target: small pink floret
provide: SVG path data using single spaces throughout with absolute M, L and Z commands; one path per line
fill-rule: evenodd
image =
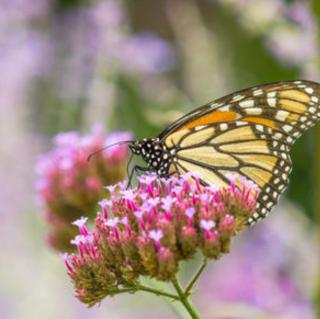
M 160 231 L 159 229 L 157 230 L 150 230 L 148 233 L 149 238 L 153 239 L 155 242 L 159 242 L 163 237 L 163 233 L 161 229 Z
M 210 220 L 200 220 L 200 227 L 205 230 L 208 231 L 210 231 L 214 226 L 215 228 L 216 223 L 214 221 Z
M 79 217 L 81 218 L 77 220 L 72 223 L 74 225 L 79 227 L 80 228 L 84 226 L 88 219 L 87 217 L 81 216 L 83 217 Z
M 195 209 L 194 207 L 190 207 L 186 209 L 185 214 L 190 218 L 192 218 L 195 213 Z
M 119 224 L 119 218 L 117 217 L 113 217 L 115 218 L 111 218 L 106 221 L 105 220 L 105 225 L 111 227 L 113 227 L 117 226 L 118 222 Z
M 104 199 L 98 202 L 98 203 L 102 209 L 103 208 L 104 208 L 108 206 L 109 208 L 112 204 L 112 201 L 110 200 Z

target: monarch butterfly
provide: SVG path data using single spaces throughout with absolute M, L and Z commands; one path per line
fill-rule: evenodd
M 237 173 L 256 183 L 260 189 L 256 211 L 248 221 L 249 225 L 266 216 L 277 202 L 281 193 L 285 190 L 288 184 L 288 177 L 292 168 L 289 152 L 291 146 L 300 135 L 320 118 L 320 84 L 309 81 L 286 81 L 266 84 L 236 92 L 197 108 L 174 122 L 155 138 L 147 138 L 136 141 L 125 141 L 129 146 L 133 154 L 140 155 L 147 164 L 147 168 L 135 166 L 132 172 L 137 171 L 155 171 L 161 178 L 190 171 L 197 174 L 204 184 L 213 184 L 224 187 L 230 184 L 226 176 L 231 173 Z

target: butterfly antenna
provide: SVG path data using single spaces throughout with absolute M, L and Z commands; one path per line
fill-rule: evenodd
M 122 141 L 112 144 L 106 146 L 93 152 L 87 157 L 87 161 L 90 161 L 91 158 L 98 153 L 99 153 L 112 147 L 121 145 L 125 144 L 129 144 L 135 141 L 133 140 L 129 140 L 125 141 Z

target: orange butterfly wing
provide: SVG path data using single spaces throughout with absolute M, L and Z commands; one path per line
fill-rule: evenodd
M 277 202 L 280 194 L 285 190 L 288 184 L 288 176 L 291 170 L 291 161 L 288 153 L 293 142 L 307 129 L 316 123 L 320 116 L 319 102 L 320 94 L 320 85 L 316 83 L 307 81 L 290 81 L 264 85 L 240 91 L 211 102 L 189 113 L 172 124 L 163 132 L 159 136 L 166 146 L 175 152 L 176 161 L 171 168 L 171 173 L 182 173 L 188 171 L 197 172 L 204 183 L 211 183 L 223 186 L 228 184 L 227 173 L 236 173 L 245 176 L 257 184 L 260 189 L 257 207 L 257 211 L 249 221 L 249 225 L 267 214 Z

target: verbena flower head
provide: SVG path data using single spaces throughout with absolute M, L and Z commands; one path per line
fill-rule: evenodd
M 76 296 L 83 302 L 91 306 L 100 301 L 106 296 L 118 293 L 120 289 L 134 288 L 139 282 L 139 275 L 149 276 L 164 281 L 173 280 L 178 270 L 180 261 L 190 259 L 199 249 L 206 258 L 216 259 L 229 251 L 231 237 L 241 230 L 255 209 L 258 193 L 256 185 L 242 178 L 233 177 L 230 187 L 218 189 L 211 186 L 202 186 L 199 180 L 195 175 L 189 174 L 178 178 L 158 179 L 154 173 L 140 177 L 138 187 L 131 189 L 126 189 L 123 182 L 111 188 L 110 200 L 102 203 L 102 210 L 96 218 L 95 228 L 91 233 L 84 225 L 84 219 L 75 223 L 79 226 L 80 233 L 74 241 L 79 253 L 64 256 L 65 263 L 68 269 L 68 273 L 75 287 Z
M 95 215 L 98 208 L 97 202 L 105 197 L 108 191 L 103 186 L 116 183 L 124 178 L 125 174 L 126 163 L 128 158 L 128 151 L 126 146 L 122 146 L 114 147 L 105 152 L 101 152 L 92 157 L 90 161 L 87 160 L 88 155 L 97 150 L 105 146 L 118 141 L 131 138 L 130 134 L 126 132 L 115 132 L 106 136 L 100 124 L 93 127 L 90 135 L 81 135 L 77 132 L 68 132 L 58 134 L 54 139 L 54 148 L 46 154 L 39 156 L 36 167 L 39 177 L 36 185 L 39 197 L 43 204 L 50 227 L 49 241 L 51 245 L 59 250 L 71 250 L 70 240 L 75 236 L 78 228 L 70 223 L 83 215 L 92 219 Z

